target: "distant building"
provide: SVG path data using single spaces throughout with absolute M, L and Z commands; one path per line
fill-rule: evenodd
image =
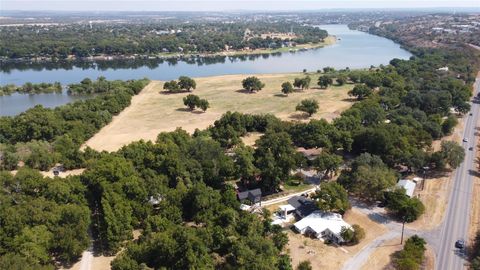
M 340 214 L 323 212 L 319 210 L 313 212 L 301 220 L 295 223 L 294 226 L 295 230 L 305 235 L 312 236 L 319 239 L 330 240 L 336 243 L 340 243 L 345 242 L 341 235 L 342 228 L 352 228 L 349 224 L 345 222 Z
M 402 179 L 403 180 L 399 180 L 396 186 L 405 189 L 405 194 L 411 198 L 412 198 L 416 187 L 416 183 L 414 181 L 410 180 Z
M 436 70 L 441 71 L 443 71 L 448 72 L 449 70 L 450 69 L 446 66 L 444 67 L 439 68 Z

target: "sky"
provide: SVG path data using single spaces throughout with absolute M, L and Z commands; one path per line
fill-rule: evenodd
M 471 7 L 480 8 L 480 0 L 460 0 L 456 1 L 448 0 L 385 0 L 309 0 L 287 1 L 263 0 L 259 1 L 251 0 L 211 0 L 207 1 L 199 0 L 180 1 L 172 0 L 140 0 L 136 1 L 132 0 L 0 0 L 0 17 L 2 10 L 52 10 L 75 11 L 218 11 L 241 10 L 262 10 L 271 11 L 294 10 L 316 10 L 342 8 L 417 8 L 440 7 Z

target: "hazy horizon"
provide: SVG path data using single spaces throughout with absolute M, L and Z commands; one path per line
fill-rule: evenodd
M 168 1 L 160 0 L 154 1 L 110 0 L 100 0 L 96 1 L 90 0 L 79 1 L 75 0 L 0 0 L 0 11 L 99 11 L 200 11 L 292 11 L 346 9 L 446 9 L 465 8 L 480 9 L 480 0 L 447 1 L 443 0 L 435 1 L 428 0 L 404 1 L 389 1 L 371 0 L 367 1 L 349 0 L 340 0 L 336 1 L 326 0 L 280 1 L 267 0 L 259 1 L 248 0 L 234 1 L 224 1 L 216 0 L 204 1 L 200 0 L 180 1 Z

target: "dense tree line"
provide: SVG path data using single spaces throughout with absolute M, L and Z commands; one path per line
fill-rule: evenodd
M 51 83 L 41 83 L 35 84 L 28 82 L 21 86 L 16 86 L 12 84 L 5 85 L 0 87 L 0 96 L 9 95 L 14 93 L 29 94 L 52 93 L 61 93 L 63 89 L 62 90 L 62 86 L 59 82 Z
M 39 172 L 29 169 L 23 168 L 14 176 L 5 171 L 0 171 L 0 183 L 1 187 L 0 196 L 0 269 L 55 269 L 53 258 L 64 263 L 70 263 L 75 261 L 89 245 L 90 241 L 87 231 L 90 224 L 90 212 L 85 195 L 87 190 L 78 177 L 70 177 L 66 179 L 56 179 L 44 178 Z
M 148 79 L 127 81 L 107 81 L 100 78 L 97 82 L 86 83 L 87 79 L 77 85 L 70 85 L 70 89 L 83 89 L 89 85 L 93 85 L 93 93 L 103 93 L 105 94 L 83 101 L 79 101 L 52 109 L 45 108 L 39 105 L 13 117 L 0 117 L 0 168 L 11 170 L 16 168 L 17 162 L 22 159 L 29 167 L 45 170 L 50 168 L 57 162 L 63 163 L 66 168 L 73 168 L 83 166 L 84 162 L 83 155 L 79 150 L 81 144 L 96 133 L 99 129 L 111 121 L 112 117 L 120 112 L 130 104 L 131 97 L 139 92 L 148 83 Z M 98 89 L 105 89 L 99 86 L 104 84 L 109 85 L 105 93 Z
M 0 56 L 12 58 L 50 57 L 56 59 L 66 59 L 71 55 L 82 58 L 101 54 L 112 55 L 130 55 L 137 54 L 148 55 L 166 52 L 173 53 L 212 53 L 224 51 L 226 46 L 235 50 L 246 48 L 256 49 L 261 48 L 278 48 L 284 46 L 286 41 L 295 44 L 316 43 L 321 42 L 327 36 L 327 32 L 318 28 L 291 22 L 280 22 L 272 23 L 259 21 L 250 23 L 234 23 L 230 24 L 218 23 L 153 23 L 131 24 L 95 24 L 91 27 L 87 24 L 71 24 L 56 26 L 30 26 L 8 27 L 0 29 L 0 40 L 9 40 L 0 44 Z M 291 30 L 295 36 L 286 39 L 267 36 L 261 38 L 261 34 L 276 33 L 289 33 Z M 248 28 L 250 34 L 246 34 Z

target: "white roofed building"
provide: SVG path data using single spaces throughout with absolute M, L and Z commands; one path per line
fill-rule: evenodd
M 399 180 L 396 186 L 405 189 L 405 194 L 411 198 L 412 198 L 415 190 L 416 184 L 414 181 L 410 180 L 402 179 L 403 180 Z
M 345 242 L 341 235 L 342 228 L 346 228 L 353 229 L 350 225 L 344 221 L 341 215 L 336 213 L 328 213 L 318 210 L 313 212 L 309 215 L 294 224 L 294 228 L 300 233 L 307 235 L 313 236 L 319 239 L 328 239 L 334 242 L 339 243 Z

